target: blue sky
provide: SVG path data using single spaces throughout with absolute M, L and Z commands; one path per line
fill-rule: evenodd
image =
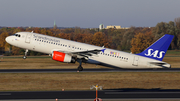
M 17 27 L 23 26 L 46 27 L 52 27 L 55 20 L 58 27 L 72 27 L 91 28 L 95 28 L 99 26 L 99 24 L 104 24 L 105 26 L 110 25 L 120 25 L 123 27 L 129 27 L 133 26 L 140 27 L 151 27 L 156 26 L 157 23 L 161 22 L 165 22 L 174 21 L 174 18 L 180 17 L 180 13 L 179 12 L 180 8 L 179 3 L 180 5 L 180 0 L 0 0 L 0 26 Z

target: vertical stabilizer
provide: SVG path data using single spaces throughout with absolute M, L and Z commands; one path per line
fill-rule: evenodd
M 142 52 L 138 54 L 136 55 L 138 55 L 154 59 L 162 61 L 166 53 L 167 49 L 168 49 L 171 42 L 174 36 L 172 35 L 166 34 L 163 36 L 149 47 L 145 50 Z

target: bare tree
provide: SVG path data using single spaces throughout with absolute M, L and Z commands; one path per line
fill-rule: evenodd
M 176 18 L 175 17 L 174 21 L 177 28 L 180 29 L 180 17 Z

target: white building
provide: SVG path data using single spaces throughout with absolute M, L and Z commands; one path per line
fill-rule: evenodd
M 127 27 L 122 27 L 118 25 L 109 25 L 111 26 L 107 26 L 106 29 L 114 28 L 115 29 L 130 29 Z
M 104 25 L 102 24 L 100 24 L 99 27 L 100 31 L 102 29 L 104 29 Z

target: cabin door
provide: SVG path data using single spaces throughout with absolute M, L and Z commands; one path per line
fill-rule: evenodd
M 133 64 L 131 65 L 138 66 L 138 63 L 139 57 L 135 56 L 134 59 Z
M 25 40 L 26 43 L 30 43 L 31 38 L 32 34 L 33 33 L 28 33 Z

